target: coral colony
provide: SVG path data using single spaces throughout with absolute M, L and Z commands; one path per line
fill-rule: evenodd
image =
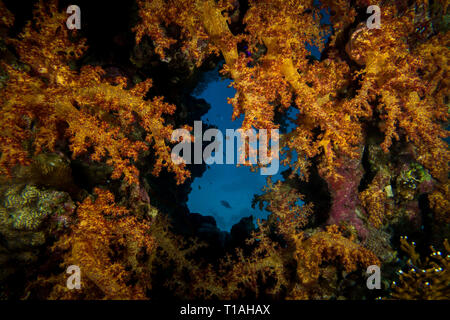
M 298 0 L 138 0 L 111 6 L 82 2 L 32 1 L 24 6 L 16 1 L 0 0 L 0 299 L 223 299 L 260 298 L 274 301 L 289 299 L 450 299 L 450 201 L 448 132 L 450 36 L 448 2 L 443 0 L 390 1 Z M 242 165 L 267 176 L 266 185 L 249 205 L 267 211 L 266 219 L 244 218 L 228 232 L 222 231 L 208 212 L 190 212 L 186 204 L 194 179 L 200 179 L 208 166 Z M 210 107 L 207 101 L 197 98 L 193 91 L 211 81 L 204 77 L 215 69 L 218 77 L 229 79 L 236 94 L 228 100 L 233 120 L 242 119 L 241 129 L 222 132 L 200 120 Z M 261 314 L 269 312 L 269 305 L 227 305 L 231 314 Z M 186 304 L 180 313 L 211 316 L 217 309 Z M 225 189 L 214 206 L 237 211 Z M 240 185 L 231 188 L 247 192 Z

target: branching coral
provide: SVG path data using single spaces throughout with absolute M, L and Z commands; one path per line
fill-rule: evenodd
M 272 261 L 279 261 L 283 267 L 282 271 L 278 271 L 285 276 L 277 276 L 279 286 L 283 286 L 288 298 L 295 299 L 305 299 L 315 297 L 315 294 L 323 289 L 328 294 L 333 294 L 333 287 L 328 291 L 319 282 L 319 278 L 327 278 L 334 263 L 338 260 L 345 271 L 350 272 L 357 270 L 360 266 L 379 265 L 380 263 L 374 253 L 358 244 L 354 236 L 345 237 L 337 225 L 330 226 L 324 231 L 318 230 L 312 233 L 301 230 L 307 223 L 307 219 L 311 212 L 311 206 L 305 206 L 299 207 L 297 203 L 302 197 L 299 193 L 280 182 L 274 185 L 269 180 L 269 191 L 256 199 L 260 201 L 264 201 L 268 203 L 267 207 L 272 213 L 267 222 L 260 225 L 260 232 L 254 235 L 257 244 L 263 248 L 272 248 L 264 250 L 267 256 L 262 256 L 263 261 L 271 257 Z M 271 227 L 275 229 L 277 235 L 281 235 L 284 244 L 278 244 L 269 236 Z M 289 266 L 296 265 L 296 276 L 292 279 L 288 275 Z M 261 263 L 260 258 L 256 258 L 254 264 Z
M 138 1 L 140 9 L 139 14 L 143 21 L 134 28 L 136 35 L 136 42 L 139 43 L 144 35 L 150 36 L 155 42 L 156 52 L 160 55 L 162 59 L 165 59 L 165 50 L 178 41 L 169 34 L 167 27 L 172 23 L 182 27 L 181 32 L 181 37 L 183 41 L 182 51 L 185 52 L 195 60 L 198 66 L 202 63 L 205 57 L 214 52 L 218 53 L 220 48 L 227 46 L 227 40 L 236 42 L 230 34 L 224 38 L 225 33 L 220 33 L 221 29 L 227 27 L 225 18 L 214 21 L 217 17 L 221 17 L 221 11 L 231 7 L 231 1 L 227 0 L 222 0 L 216 3 L 209 1 L 187 1 L 171 0 L 167 1 L 157 0 L 155 1 Z M 210 23 L 203 23 L 207 19 Z
M 450 299 L 450 275 L 449 271 L 450 257 L 450 245 L 446 239 L 443 244 L 446 252 L 437 251 L 431 246 L 432 254 L 423 260 L 420 259 L 420 255 L 416 252 L 414 242 L 409 243 L 406 237 L 400 237 L 401 249 L 407 253 L 409 257 L 408 262 L 410 269 L 406 271 L 399 270 L 400 278 L 398 283 L 394 283 L 392 297 L 396 299 L 445 300 Z
M 223 299 L 231 299 L 242 298 L 250 294 L 256 298 L 265 297 L 280 297 L 291 284 L 289 268 L 289 255 L 275 242 L 270 239 L 267 227 L 261 224 L 259 232 L 252 235 L 252 239 L 248 239 L 248 245 L 256 247 L 248 257 L 242 249 L 238 249 L 235 256 L 230 255 L 225 258 L 217 274 L 218 276 L 215 281 L 210 283 L 207 287 L 210 291 Z
M 111 176 L 116 179 L 123 176 L 130 183 L 138 183 L 139 173 L 134 164 L 138 159 L 138 155 L 152 146 L 155 153 L 156 162 L 152 172 L 157 176 L 163 166 L 175 173 L 178 183 L 182 183 L 189 174 L 184 168 L 183 164 L 174 165 L 170 157 L 170 149 L 167 143 L 171 137 L 172 127 L 164 124 L 163 114 L 173 114 L 175 107 L 164 102 L 162 97 L 154 97 L 151 101 L 144 100 L 144 96 L 152 84 L 151 80 L 147 80 L 126 91 L 126 78 L 116 78 L 113 84 L 101 78 L 105 73 L 100 67 L 84 66 L 79 73 L 69 67 L 69 62 L 80 57 L 86 49 L 84 41 L 76 42 L 68 29 L 63 27 L 67 16 L 63 13 L 58 13 L 55 0 L 46 5 L 41 0 L 35 12 L 35 24 L 28 23 L 19 39 L 11 39 L 7 41 L 16 48 L 21 61 L 30 67 L 30 73 L 16 69 L 6 64 L 2 65 L 10 76 L 1 98 L 2 113 L 0 141 L 1 155 L 0 164 L 2 171 L 10 174 L 15 164 L 30 164 L 30 155 L 43 152 L 54 151 L 61 140 L 68 139 L 73 158 L 87 154 L 92 161 L 104 161 L 115 169 Z M 136 126 L 143 127 L 145 134 L 140 138 Z M 31 147 L 26 147 L 26 142 L 31 143 Z
M 197 298 L 201 295 L 198 287 L 202 287 L 203 284 L 207 282 L 205 273 L 200 267 L 202 261 L 194 261 L 192 256 L 197 250 L 206 244 L 198 243 L 196 239 L 192 239 L 189 242 L 179 235 L 173 233 L 170 229 L 170 222 L 166 217 L 159 215 L 154 220 L 150 227 L 150 231 L 155 241 L 155 249 L 153 253 L 151 269 L 155 272 L 161 272 L 162 276 L 159 278 L 153 277 L 152 282 L 159 282 L 163 287 L 171 289 L 175 296 L 184 297 Z
M 207 265 L 203 267 L 196 267 L 184 255 L 178 260 L 184 268 L 184 278 L 177 275 L 170 281 L 174 287 L 185 291 L 183 296 L 193 298 L 203 298 L 236 299 L 245 297 L 270 298 L 309 299 L 327 296 L 338 297 L 339 278 L 331 276 L 339 271 L 353 272 L 372 264 L 380 264 L 378 258 L 371 252 L 359 244 L 354 236 L 347 237 L 334 225 L 325 230 L 302 231 L 311 212 L 310 206 L 300 207 L 297 203 L 302 197 L 296 190 L 280 183 L 273 184 L 269 181 L 269 187 L 265 194 L 254 199 L 262 205 L 266 204 L 272 213 L 268 220 L 259 222 L 258 228 L 247 241 L 245 247 L 236 249 L 235 254 L 229 254 L 216 265 Z M 166 236 L 162 243 L 171 243 L 171 236 Z
M 450 187 L 449 183 L 446 183 L 429 195 L 430 203 L 431 208 L 433 208 L 436 214 L 436 218 L 439 222 L 450 223 Z
M 42 189 L 30 184 L 26 185 L 22 184 L 0 184 L 0 236 L 2 240 L 0 247 L 0 282 L 5 290 L 13 292 L 16 288 L 12 285 L 6 284 L 9 276 L 16 274 L 25 268 L 29 268 L 30 264 L 38 262 L 42 252 L 46 250 L 46 245 L 56 236 L 67 230 L 73 220 L 73 211 L 75 206 L 67 193 L 51 190 Z
M 207 43 L 221 53 L 225 61 L 222 73 L 230 76 L 237 91 L 236 96 L 228 101 L 234 107 L 233 118 L 244 115 L 243 129 L 277 128 L 274 118 L 275 112 L 282 112 L 292 105 L 299 110 L 293 131 L 281 136 L 281 143 L 285 150 L 284 162 L 307 179 L 311 159 L 327 183 L 333 201 L 327 223 L 332 224 L 347 223 L 356 228 L 360 237 L 367 237 L 368 230 L 361 218 L 366 208 L 369 223 L 378 228 L 396 212 L 418 214 L 417 200 L 419 189 L 409 193 L 414 199 L 403 199 L 393 211 L 393 191 L 389 176 L 380 171 L 365 190 L 358 190 L 364 174 L 362 163 L 363 146 L 375 130 L 381 132 L 383 139 L 377 143 L 385 153 L 395 153 L 393 146 L 396 142 L 413 149 L 410 161 L 420 162 L 439 183 L 446 184 L 450 157 L 447 144 L 443 139 L 449 135 L 444 126 L 447 119 L 448 79 L 448 33 L 425 37 L 417 41 L 416 27 L 425 22 L 423 14 L 429 10 L 427 1 L 414 8 L 397 6 L 391 2 L 380 4 L 382 29 L 368 29 L 364 20 L 351 31 L 347 40 L 347 30 L 357 17 L 355 8 L 347 2 L 324 1 L 321 7 L 335 12 L 331 18 L 333 34 L 325 56 L 321 61 L 310 61 L 306 43 L 311 42 L 320 49 L 324 47 L 325 30 L 318 20 L 318 10 L 311 1 L 294 1 L 251 1 L 243 19 L 246 26 L 245 33 L 232 34 L 227 15 L 235 9 L 219 7 L 212 1 L 193 1 L 187 9 L 178 1 L 172 1 L 170 8 L 154 1 L 155 8 L 141 5 L 141 16 L 152 16 L 160 28 L 157 36 L 144 30 L 150 27 L 145 19 L 140 23 L 138 38 L 145 32 L 159 42 L 169 22 L 178 25 L 185 35 L 176 40 L 184 45 L 200 33 L 189 33 L 194 23 Z M 296 216 L 289 193 L 272 202 L 275 217 Z M 433 192 L 430 197 L 432 205 L 438 213 L 446 210 L 444 193 Z M 189 19 L 173 19 L 169 13 L 184 9 Z M 329 237 L 329 248 L 343 248 L 338 239 Z M 238 42 L 245 44 L 248 49 L 245 54 L 239 50 Z M 318 246 L 316 251 L 311 247 L 312 254 L 321 254 L 322 247 Z M 368 5 L 364 0 L 355 5 L 361 9 Z M 281 233 L 295 235 L 295 231 L 290 229 Z M 166 12 L 166 18 L 161 19 L 162 12 Z M 397 187 L 398 197 L 403 190 Z M 150 15 L 155 9 L 158 15 Z
M 361 266 L 366 267 L 373 264 L 379 264 L 378 258 L 371 252 L 340 233 L 337 226 L 331 226 L 325 231 L 320 231 L 308 238 L 304 233 L 292 234 L 282 242 L 274 240 L 268 225 L 259 224 L 259 232 L 254 234 L 248 244 L 254 247 L 251 256 L 247 258 L 240 249 L 234 258 L 230 257 L 224 261 L 216 279 L 205 288 L 222 298 L 238 298 L 250 293 L 256 297 L 282 297 L 292 299 L 308 299 L 321 297 L 325 295 L 334 296 L 338 295 L 336 279 L 329 280 L 330 272 L 335 273 L 339 270 L 350 272 L 358 270 Z
M 448 164 L 450 157 L 447 145 L 441 138 L 448 136 L 448 132 L 442 127 L 442 122 L 447 119 L 447 107 L 443 102 L 443 96 L 448 95 L 447 79 L 448 65 L 445 61 L 435 61 L 443 68 L 435 72 L 435 64 L 430 61 L 434 55 L 430 51 L 440 52 L 437 59 L 446 59 L 448 52 L 444 47 L 448 39 L 448 34 L 436 36 L 417 48 L 410 48 L 407 37 L 414 32 L 414 22 L 415 12 L 411 9 L 401 15 L 392 5 L 382 9 L 383 28 L 370 30 L 363 26 L 352 34 L 349 51 L 350 57 L 365 66 L 362 72 L 361 88 L 354 100 L 364 98 L 371 102 L 379 101 L 375 110 L 381 117 L 380 127 L 385 136 L 382 147 L 386 153 L 392 144 L 393 139 L 398 140 L 402 137 L 408 141 L 412 142 L 417 149 L 417 160 L 429 170 L 435 178 L 445 181 L 447 176 Z

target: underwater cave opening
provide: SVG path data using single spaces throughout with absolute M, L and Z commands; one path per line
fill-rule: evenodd
M 208 165 L 206 170 L 201 177 L 195 178 L 191 186 L 191 190 L 187 204 L 190 212 L 213 217 L 216 221 L 217 227 L 223 231 L 230 231 L 233 225 L 237 224 L 243 218 L 252 217 L 255 224 L 257 219 L 265 219 L 270 212 L 257 208 L 252 208 L 252 200 L 254 195 L 263 193 L 262 189 L 266 184 L 267 176 L 261 175 L 259 170 L 252 172 L 249 167 L 223 163 Z M 207 75 L 207 79 L 214 79 L 206 84 L 199 84 L 199 88 L 194 93 L 195 97 L 205 99 L 211 106 L 210 110 L 199 119 L 205 124 L 217 127 L 218 131 L 225 132 L 227 128 L 236 130 L 240 128 L 244 119 L 243 115 L 232 122 L 233 107 L 227 103 L 227 98 L 233 98 L 236 92 L 234 88 L 230 87 L 231 79 L 221 80 Z M 288 168 L 280 164 L 278 172 L 270 177 L 275 182 L 282 179 L 282 172 Z M 237 144 L 234 144 L 234 154 L 237 154 Z M 293 116 L 295 109 L 289 111 L 289 116 Z M 210 72 L 217 74 L 220 67 Z M 225 159 L 225 148 L 223 148 L 224 155 Z
M 238 167 L 234 164 L 214 164 L 208 166 L 202 176 L 194 179 L 191 186 L 191 191 L 188 196 L 187 205 L 191 213 L 199 213 L 205 216 L 212 216 L 216 221 L 217 227 L 223 231 L 228 231 L 243 218 L 252 216 L 254 224 L 257 219 L 264 219 L 268 216 L 269 212 L 256 206 L 252 209 L 252 200 L 254 195 L 263 193 L 263 188 L 266 184 L 267 176 L 260 175 L 258 171 L 252 172 L 249 167 L 243 166 Z M 210 79 L 206 82 L 200 82 L 192 94 L 197 98 L 206 100 L 211 105 L 211 109 L 199 119 L 205 123 L 216 127 L 220 131 L 225 133 L 227 129 L 239 129 L 243 121 L 242 115 L 232 122 L 233 107 L 227 103 L 227 98 L 233 98 L 236 92 L 230 85 L 232 81 L 228 79 L 220 80 L 218 73 L 223 64 L 221 62 L 215 70 L 208 71 L 209 75 L 205 75 L 203 79 Z M 323 40 L 327 43 L 332 31 L 329 9 L 321 9 L 319 18 L 322 25 L 328 26 L 329 30 L 323 34 Z M 320 60 L 322 51 L 312 42 L 304 44 L 314 60 Z M 286 114 L 286 126 L 285 130 L 289 131 L 293 129 L 295 125 L 287 119 L 295 117 L 298 109 L 291 107 Z M 283 179 L 282 172 L 289 168 L 280 164 L 278 173 L 270 177 L 273 182 Z M 321 4 L 316 0 L 315 6 Z M 299 199 L 299 204 L 304 203 Z M 237 150 L 233 153 L 237 155 Z

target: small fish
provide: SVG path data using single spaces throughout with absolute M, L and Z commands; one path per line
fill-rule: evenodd
M 230 209 L 232 208 L 230 204 L 226 201 L 224 200 L 222 200 L 220 201 L 221 205 L 222 205 L 226 208 Z

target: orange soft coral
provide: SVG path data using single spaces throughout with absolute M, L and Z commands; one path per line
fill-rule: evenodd
M 441 138 L 447 136 L 447 132 L 441 128 L 441 122 L 447 118 L 446 107 L 442 102 L 447 90 L 445 78 L 446 69 L 434 72 L 428 68 L 434 65 L 445 65 L 445 45 L 438 45 L 439 49 L 433 49 L 440 36 L 433 38 L 412 52 L 407 39 L 414 30 L 415 13 L 413 9 L 401 14 L 395 6 L 385 5 L 382 9 L 383 28 L 369 30 L 362 23 L 351 37 L 347 50 L 351 59 L 364 66 L 362 70 L 352 74 L 348 63 L 339 58 L 335 38 L 341 36 L 344 29 L 354 21 L 356 14 L 354 9 L 343 3 L 326 2 L 321 7 L 346 12 L 332 17 L 335 34 L 331 42 L 328 58 L 318 62 L 310 63 L 307 58 L 308 52 L 304 43 L 311 42 L 322 49 L 325 32 L 319 21 L 313 17 L 319 13 L 310 1 L 250 1 L 244 20 L 247 33 L 233 35 L 228 27 L 226 9 L 212 1 L 193 1 L 187 6 L 175 0 L 166 5 L 162 2 L 153 2 L 153 8 L 141 3 L 142 22 L 137 28 L 137 39 L 146 33 L 158 41 L 169 22 L 177 24 L 182 28 L 185 37 L 178 40 L 185 44 L 199 36 L 222 54 L 226 63 L 222 72 L 229 74 L 237 91 L 235 98 L 230 100 L 234 108 L 233 118 L 245 114 L 243 129 L 277 127 L 272 120 L 276 110 L 284 111 L 293 101 L 300 112 L 296 121 L 297 127 L 284 141 L 286 146 L 299 154 L 297 163 L 292 164 L 294 168 L 305 170 L 311 157 L 320 156 L 322 176 L 339 178 L 335 167 L 339 166 L 337 153 L 357 159 L 357 146 L 364 142 L 364 121 L 380 115 L 380 127 L 385 136 L 382 146 L 387 152 L 393 140 L 405 139 L 416 145 L 419 155 L 418 160 L 426 166 L 435 177 L 442 179 L 448 170 L 449 153 Z M 238 41 L 245 41 L 251 53 L 256 53 L 258 47 L 265 46 L 265 54 L 252 55 L 251 59 L 238 54 L 237 45 Z M 356 94 L 349 94 L 348 87 L 353 77 L 359 77 L 361 86 Z M 426 63 L 434 59 L 440 59 L 439 63 Z
M 383 224 L 385 216 L 389 214 L 389 210 L 387 207 L 387 203 L 388 195 L 384 185 L 386 179 L 383 179 L 383 175 L 380 171 L 374 179 L 367 189 L 360 193 L 359 196 L 361 203 L 366 210 L 368 214 L 368 220 L 370 224 L 376 228 L 380 228 Z
M 10 39 L 9 42 L 15 46 L 21 60 L 32 69 L 29 73 L 5 64 L 4 66 L 10 77 L 1 99 L 2 111 L 0 142 L 1 153 L 0 166 L 3 172 L 10 173 L 15 164 L 28 164 L 30 154 L 55 150 L 57 141 L 67 138 L 74 158 L 86 154 L 94 161 L 104 161 L 114 168 L 112 177 L 117 179 L 123 176 L 128 183 L 138 183 L 139 173 L 134 164 L 142 152 L 152 146 L 155 153 L 156 162 L 153 168 L 153 174 L 158 175 L 162 167 L 174 172 L 178 183 L 182 183 L 189 175 L 183 164 L 175 165 L 171 160 L 169 147 L 166 142 L 171 139 L 172 127 L 164 124 L 163 114 L 173 114 L 175 106 L 165 103 L 162 97 L 156 97 L 151 100 L 144 100 L 144 96 L 151 85 L 151 80 L 146 80 L 129 90 L 125 89 L 127 80 L 120 78 L 115 79 L 115 83 L 110 83 L 102 78 L 104 71 L 99 67 L 84 66 L 80 73 L 70 69 L 68 62 L 81 56 L 86 48 L 83 41 L 76 43 L 70 39 L 70 31 L 63 27 L 66 17 L 65 13 L 58 13 L 56 1 L 46 4 L 40 2 L 35 12 L 36 17 L 34 26 L 29 22 L 20 36 L 20 40 Z M 144 129 L 145 135 L 139 139 L 137 125 Z
M 381 145 L 386 153 L 394 140 L 403 138 L 413 143 L 417 150 L 417 160 L 427 168 L 435 178 L 443 181 L 447 180 L 448 164 L 450 156 L 446 142 L 441 139 L 448 136 L 448 132 L 442 126 L 442 122 L 448 118 L 447 109 L 443 97 L 448 95 L 448 64 L 446 60 L 448 56 L 448 49 L 445 45 L 448 41 L 448 34 L 437 36 L 419 46 L 412 51 L 408 43 L 408 36 L 414 32 L 414 23 L 415 13 L 411 10 L 404 14 L 397 12 L 396 7 L 384 7 L 382 11 L 383 28 L 369 30 L 364 25 L 355 32 L 350 45 L 349 54 L 353 59 L 357 59 L 364 65 L 361 89 L 355 99 L 365 98 L 372 103 L 379 101 L 375 108 L 381 117 L 380 128 L 386 137 Z
M 87 198 L 77 209 L 78 222 L 72 229 L 71 233 L 60 238 L 54 246 L 55 250 L 66 250 L 63 266 L 76 265 L 80 267 L 82 278 L 82 290 L 75 293 L 89 298 L 120 299 L 145 299 L 144 290 L 149 277 L 139 260 L 143 254 L 150 254 L 154 247 L 154 240 L 149 234 L 150 225 L 143 221 L 139 221 L 124 208 L 114 204 L 114 197 L 110 192 L 95 188 L 96 199 Z M 52 298 L 72 298 L 73 292 L 59 284 L 54 287 Z M 126 259 L 116 254 L 119 247 L 126 252 Z M 139 279 L 132 279 L 132 274 L 126 268 L 137 272 Z M 131 285 L 127 283 L 133 280 L 137 280 L 137 284 Z M 98 292 L 100 296 L 95 296 Z
M 219 31 L 221 27 L 226 27 L 226 19 L 213 20 L 220 16 L 221 18 L 221 11 L 226 9 L 232 7 L 229 1 L 222 0 L 217 3 L 210 1 L 190 1 L 170 0 L 168 1 L 157 0 L 153 1 L 137 1 L 140 8 L 139 12 L 142 22 L 133 29 L 136 33 L 136 42 L 139 43 L 144 35 L 148 35 L 154 40 L 156 47 L 156 52 L 164 59 L 166 55 L 165 50 L 178 41 L 169 35 L 166 28 L 170 23 L 174 23 L 182 27 L 183 50 L 196 61 L 197 65 L 201 64 L 205 57 L 214 52 L 218 52 L 221 47 L 225 45 L 224 33 L 220 34 L 213 34 L 213 29 Z M 228 40 L 233 40 L 233 36 L 229 33 Z M 213 25 L 220 26 L 219 28 L 214 28 Z M 204 23 L 207 19 L 210 23 Z
M 320 275 L 320 265 L 324 262 L 338 260 L 347 272 L 355 271 L 359 264 L 365 267 L 372 265 L 380 265 L 380 262 L 374 254 L 353 241 L 354 239 L 345 238 L 339 231 L 337 226 L 333 225 L 328 227 L 326 231 L 318 232 L 306 240 L 301 236 L 296 237 L 296 248 L 297 274 L 303 285 L 310 285 L 316 281 Z

